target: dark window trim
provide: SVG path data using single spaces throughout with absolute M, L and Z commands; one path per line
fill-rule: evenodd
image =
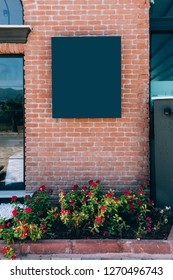
M 150 21 L 150 32 L 153 33 L 159 33 L 164 32 L 162 33 L 166 32 L 165 33 L 171 32 L 172 34 L 173 30 L 173 17 L 168 17 L 170 18 L 166 17 L 168 18 L 151 18 Z

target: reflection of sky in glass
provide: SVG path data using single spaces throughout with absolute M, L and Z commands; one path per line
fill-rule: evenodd
M 23 59 L 18 57 L 19 58 L 14 58 L 8 57 L 9 58 L 0 57 L 0 88 L 8 88 L 19 89 L 23 89 Z
M 7 24 L 14 25 L 23 24 L 23 11 L 22 7 L 21 2 L 20 0 L 0 0 L 0 24 L 5 25 L 9 25 Z

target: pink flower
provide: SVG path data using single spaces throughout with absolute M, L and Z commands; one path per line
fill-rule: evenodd
M 14 217 L 18 214 L 18 210 L 16 209 L 15 208 L 12 212 L 12 214 Z
M 14 201 L 18 200 L 17 199 L 17 196 L 12 196 L 11 200 Z
M 151 221 L 151 217 L 148 216 L 146 219 L 147 221 Z
M 150 227 L 149 229 L 148 227 L 147 232 L 150 233 L 151 231 Z
M 0 229 L 3 229 L 4 227 L 5 226 L 1 224 L 0 227 Z
M 46 189 L 45 185 L 41 185 L 43 186 L 40 186 L 39 190 L 42 191 L 44 191 Z
M 25 208 L 24 211 L 26 213 L 31 213 L 32 212 L 32 208 L 28 207 L 29 208 Z
M 151 225 L 151 223 L 146 223 L 146 224 L 149 228 Z
M 11 223 L 9 222 L 7 222 L 6 226 L 9 227 L 10 227 Z

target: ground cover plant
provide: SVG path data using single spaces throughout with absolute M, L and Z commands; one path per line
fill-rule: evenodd
M 82 186 L 74 185 L 72 189 L 65 193 L 61 191 L 56 199 L 56 203 L 51 201 L 51 191 L 47 190 L 45 186 L 41 186 L 32 196 L 26 196 L 22 204 L 16 196 L 11 197 L 11 212 L 9 216 L 0 218 L 0 238 L 6 241 L 6 245 L 2 250 L 4 256 L 10 259 L 15 259 L 16 256 L 12 245 L 17 241 L 23 241 L 30 240 L 35 241 L 40 239 L 85 238 L 114 238 L 157 239 L 166 239 L 171 226 L 171 207 L 160 208 L 156 207 L 148 195 L 148 184 L 142 185 L 136 190 L 126 190 L 123 195 L 118 196 L 111 190 L 105 192 L 101 187 L 101 182 L 90 180 L 86 186 Z

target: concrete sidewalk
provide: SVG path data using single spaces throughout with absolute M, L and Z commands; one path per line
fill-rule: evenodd
M 120 254 L 118 253 L 101 253 L 103 254 L 97 253 L 99 254 L 46 254 L 42 255 L 34 254 L 28 254 L 24 256 L 17 258 L 17 260 L 173 260 L 173 254 L 153 254 L 139 253 L 141 254 L 125 253 Z M 1 255 L 0 260 L 4 259 Z

